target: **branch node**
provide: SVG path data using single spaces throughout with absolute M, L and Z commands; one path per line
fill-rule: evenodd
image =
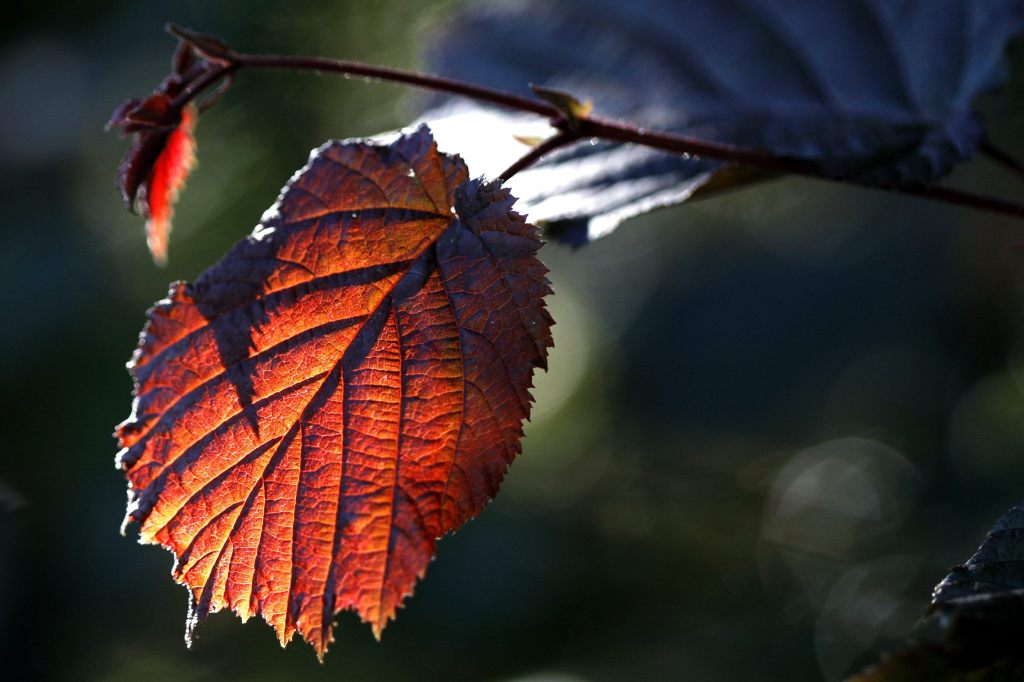
M 589 100 L 580 100 L 569 92 L 553 88 L 530 84 L 531 90 L 539 97 L 556 107 L 562 115 L 559 119 L 553 122 L 554 126 L 563 130 L 567 129 L 578 134 L 581 120 L 587 118 L 593 110 L 593 103 Z M 557 124 L 564 120 L 564 127 Z

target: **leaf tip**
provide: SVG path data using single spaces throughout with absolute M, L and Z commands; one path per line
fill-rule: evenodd
M 132 502 L 129 502 L 128 508 L 121 522 L 119 530 L 121 537 L 126 537 L 127 533 L 127 529 L 133 520 L 133 514 L 135 507 Z
M 167 264 L 168 236 L 170 229 L 170 223 L 166 215 L 162 215 L 158 217 L 151 216 L 146 222 L 146 242 L 154 263 L 160 267 L 166 267 Z
M 554 88 L 531 84 L 530 88 L 537 96 L 556 107 L 566 118 L 569 123 L 573 124 L 580 119 L 588 117 L 593 109 L 593 103 L 588 99 L 581 100 L 569 92 Z

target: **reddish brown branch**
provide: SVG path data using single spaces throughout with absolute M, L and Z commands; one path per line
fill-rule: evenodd
M 407 84 L 416 87 L 463 96 L 504 107 L 533 113 L 550 118 L 558 117 L 560 111 L 546 102 L 452 79 L 356 62 L 313 57 L 238 54 L 234 59 L 237 68 L 262 69 L 303 70 L 324 73 L 336 73 L 382 81 Z
M 820 177 L 821 174 L 816 163 L 810 161 L 768 154 L 762 151 L 688 137 L 660 131 L 650 131 L 627 124 L 593 116 L 579 119 L 577 124 L 581 137 L 592 137 L 613 141 L 636 144 L 665 151 L 704 157 L 785 173 L 792 173 Z
M 579 135 L 573 132 L 562 130 L 538 144 L 499 175 L 499 179 L 504 183 L 520 171 L 536 163 L 539 159 L 557 149 L 571 144 L 579 139 Z
M 180 108 L 232 73 L 246 69 L 308 71 L 319 73 L 333 73 L 395 83 L 456 95 L 514 110 L 532 113 L 548 118 L 560 132 L 540 144 L 502 173 L 499 178 L 506 180 L 536 162 L 545 155 L 578 139 L 589 137 L 618 142 L 636 144 L 663 151 L 705 157 L 780 173 L 789 173 L 822 178 L 818 164 L 809 160 L 773 155 L 760 150 L 713 142 L 660 131 L 648 131 L 630 124 L 591 116 L 575 116 L 570 123 L 560 110 L 549 102 L 448 78 L 330 58 L 236 53 L 225 48 L 218 58 L 209 62 L 208 70 L 196 79 L 175 98 L 173 105 Z M 1024 219 L 1024 205 L 991 197 L 938 187 L 921 189 L 894 188 L 889 191 L 923 197 L 947 203 L 976 208 Z M 1001 151 L 984 142 L 981 150 L 1006 166 L 1024 174 L 1024 166 Z M 172 31 L 182 39 L 188 40 L 189 33 Z
M 930 186 L 921 188 L 895 188 L 888 190 L 907 195 L 917 196 L 940 202 L 979 209 L 1008 216 L 1024 218 L 1024 206 L 1016 203 L 985 195 L 981 195 L 956 189 L 937 186 Z
M 979 147 L 980 151 L 998 163 L 1024 178 L 1024 164 L 1018 159 L 1012 156 L 986 139 L 982 141 Z

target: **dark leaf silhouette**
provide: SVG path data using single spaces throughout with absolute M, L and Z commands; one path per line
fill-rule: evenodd
M 977 96 L 999 85 L 1006 78 L 1003 54 L 1008 41 L 1024 28 L 1024 6 L 1016 0 L 741 0 L 653 0 L 550 3 L 530 0 L 474 7 L 451 24 L 433 54 L 431 68 L 442 74 L 528 94 L 527 83 L 542 83 L 593 100 L 597 114 L 719 142 L 732 143 L 818 162 L 822 175 L 882 186 L 917 186 L 935 181 L 975 152 L 983 126 L 972 105 Z M 567 150 L 514 177 L 509 185 L 532 220 L 549 223 L 553 236 L 579 244 L 606 233 L 627 217 L 688 199 L 721 165 L 709 159 L 682 158 L 642 149 L 599 144 Z M 463 102 L 442 103 L 422 117 L 432 123 L 442 149 L 467 153 L 479 145 L 476 130 L 493 140 L 500 127 L 508 138 L 526 128 L 524 119 Z M 487 159 L 487 146 L 468 161 L 479 171 L 495 175 L 521 152 L 510 145 L 506 154 Z
M 178 283 L 152 310 L 130 367 L 137 385 L 133 414 L 116 430 L 122 448 L 117 460 L 130 482 L 127 521 L 140 522 L 140 542 L 162 544 L 175 554 L 174 578 L 190 590 L 189 636 L 206 614 L 230 607 L 243 618 L 262 614 L 285 644 L 297 630 L 322 656 L 331 641 L 334 614 L 354 609 L 378 636 L 425 570 L 439 538 L 476 514 L 494 496 L 510 462 L 520 450 L 523 420 L 529 416 L 532 370 L 545 366 L 551 322 L 542 300 L 549 291 L 545 267 L 536 259 L 537 231 L 511 209 L 514 199 L 500 186 L 469 180 L 462 160 L 439 154 L 426 128 L 383 147 L 360 141 L 327 143 L 312 155 L 253 233 L 192 284 Z
M 946 578 L 936 586 L 933 596 L 932 609 L 940 609 L 965 598 L 976 599 L 980 597 L 997 595 L 1024 589 L 1024 505 L 1012 509 L 996 523 L 976 553 L 964 564 L 954 567 Z
M 1024 650 L 1020 647 L 1024 638 L 1024 505 L 1012 509 L 997 522 L 975 554 L 965 563 L 955 567 L 935 588 L 928 617 L 918 629 L 910 646 L 850 680 L 864 682 L 889 682 L 901 680 L 1011 680 L 1024 678 Z

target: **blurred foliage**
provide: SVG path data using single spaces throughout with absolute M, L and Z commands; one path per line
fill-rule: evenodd
M 251 228 L 310 150 L 327 138 L 365 135 L 402 125 L 417 113 L 417 96 L 393 86 L 306 75 L 246 74 L 197 128 L 200 164 L 178 207 L 168 269 L 151 266 L 139 220 L 122 210 L 112 179 L 125 143 L 101 131 L 110 110 L 126 96 L 146 94 L 165 73 L 174 42 L 160 31 L 165 20 L 223 36 L 240 49 L 324 54 L 414 68 L 451 6 L 390 0 L 369 3 L 92 3 L 23 7 L 4 29 L 0 56 L 0 158 L 4 171 L 0 266 L 9 283 L 0 290 L 0 365 L 5 433 L 0 471 L 0 658 L 6 679 L 198 680 L 261 679 L 429 680 L 838 679 L 900 641 L 924 610 L 933 584 L 973 549 L 997 516 L 1024 499 L 1021 445 L 1024 260 L 1007 246 L 1021 239 L 1021 223 L 929 202 L 809 180 L 787 179 L 634 220 L 609 237 L 577 253 L 550 244 L 541 254 L 553 270 L 556 349 L 537 390 L 537 414 L 501 495 L 476 521 L 440 543 L 438 559 L 380 645 L 347 613 L 324 667 L 305 645 L 279 650 L 269 627 L 222 613 L 203 626 L 191 651 L 182 645 L 186 595 L 169 577 L 170 555 L 119 537 L 125 483 L 113 466 L 112 426 L 129 414 L 130 384 L 125 365 L 148 307 L 175 278 L 193 278 Z M 1024 149 L 1024 51 L 1017 45 L 1010 88 L 983 102 L 993 139 L 1017 153 Z M 957 185 L 1020 197 L 1020 180 L 979 159 L 953 176 Z

